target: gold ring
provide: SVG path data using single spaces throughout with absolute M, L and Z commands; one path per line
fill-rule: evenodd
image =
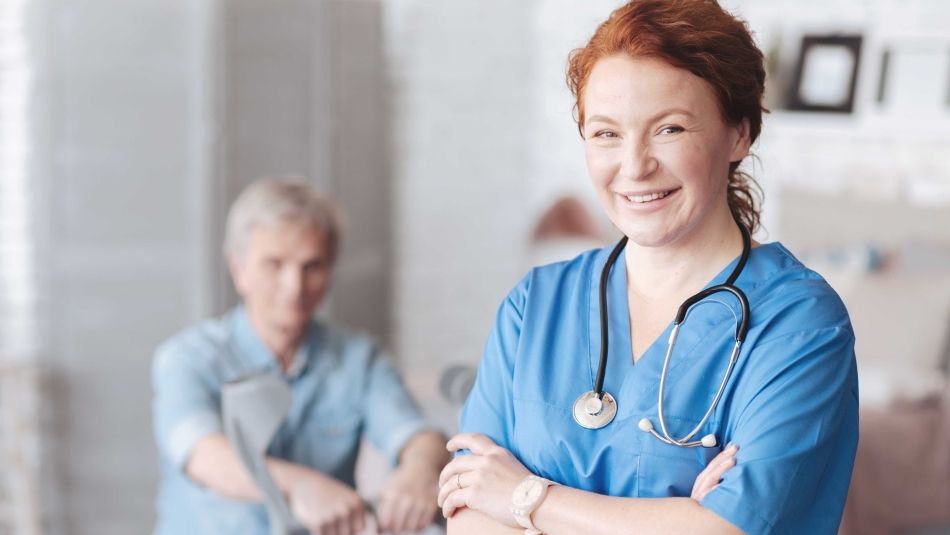
M 458 489 L 460 490 L 462 489 L 461 478 L 461 473 L 459 473 L 458 472 L 456 481 L 457 483 Z

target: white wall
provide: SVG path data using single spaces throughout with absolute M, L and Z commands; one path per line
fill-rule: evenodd
M 455 427 L 455 411 L 434 394 L 438 375 L 446 363 L 477 362 L 498 305 L 522 274 L 523 245 L 530 223 L 524 211 L 529 192 L 530 146 L 525 140 L 534 133 L 532 101 L 536 84 L 531 35 L 534 2 L 499 0 L 399 0 L 387 4 L 394 116 L 392 145 L 395 179 L 395 299 L 393 312 L 397 351 L 410 373 L 407 380 L 433 415 L 449 428 Z
M 148 532 L 153 514 L 153 496 L 157 468 L 151 435 L 149 369 L 152 348 L 171 332 L 204 316 L 210 302 L 205 207 L 212 146 L 208 107 L 213 1 L 127 2 L 119 0 L 83 1 L 64 0 L 43 5 L 49 45 L 40 67 L 49 85 L 45 92 L 45 118 L 48 198 L 47 291 L 51 303 L 46 312 L 49 329 L 47 364 L 53 375 L 55 477 L 60 507 L 52 512 L 53 533 L 127 534 Z

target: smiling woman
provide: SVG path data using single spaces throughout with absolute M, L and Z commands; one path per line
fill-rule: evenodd
M 655 247 L 684 241 L 706 240 L 735 226 L 725 199 L 730 165 L 746 157 L 750 145 L 748 118 L 733 126 L 723 121 L 710 85 L 693 74 L 660 60 L 615 54 L 597 62 L 592 70 L 582 101 L 588 114 L 582 128 L 585 137 L 588 169 L 594 185 L 611 221 L 636 244 Z
M 845 308 L 829 285 L 778 243 L 758 244 L 749 238 L 760 222 L 753 181 L 737 169 L 761 130 L 764 73 L 761 55 L 744 24 L 711 0 L 635 0 L 616 10 L 584 47 L 572 53 L 567 81 L 576 96 L 578 127 L 584 139 L 588 171 L 605 213 L 625 237 L 614 247 L 586 252 L 574 259 L 533 269 L 502 303 L 457 435 L 447 445 L 459 455 L 441 472 L 439 502 L 449 518 L 449 534 L 538 533 L 836 533 L 846 495 L 857 442 L 857 405 L 853 331 Z

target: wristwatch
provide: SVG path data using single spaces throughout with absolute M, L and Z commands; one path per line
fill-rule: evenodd
M 551 481 L 534 475 L 530 475 L 520 482 L 513 491 L 510 509 L 516 520 L 525 530 L 525 535 L 542 535 L 541 531 L 537 529 L 531 519 L 531 515 L 541 504 L 547 495 L 548 487 L 555 483 Z

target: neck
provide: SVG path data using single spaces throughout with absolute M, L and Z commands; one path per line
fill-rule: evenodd
M 629 243 L 625 249 L 629 291 L 642 299 L 656 300 L 674 296 L 691 295 L 700 290 L 742 251 L 742 238 L 740 230 L 728 212 L 726 217 L 717 218 L 715 223 L 704 224 L 702 232 L 694 232 L 672 244 L 655 247 L 647 247 Z
M 298 349 L 306 333 L 306 329 L 292 329 L 279 326 L 262 318 L 252 310 L 248 310 L 249 319 L 252 327 L 265 346 L 276 358 L 285 372 L 292 364 Z

